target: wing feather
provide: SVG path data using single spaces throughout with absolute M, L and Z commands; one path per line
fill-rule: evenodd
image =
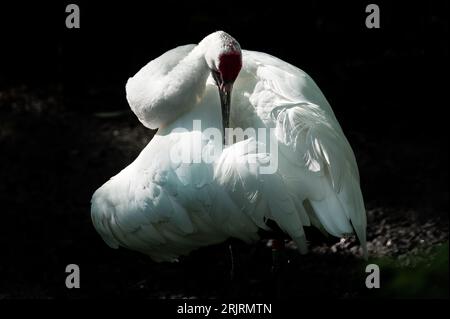
M 305 253 L 307 248 L 301 215 L 303 212 L 298 211 L 292 198 L 281 176 L 277 174 L 260 174 L 260 166 L 268 163 L 269 154 L 265 153 L 258 153 L 258 149 L 264 149 L 252 138 L 240 142 L 232 145 L 224 151 L 215 168 L 215 178 L 221 187 L 226 190 L 233 200 L 239 207 L 242 212 L 241 218 L 247 216 L 254 222 L 250 224 L 245 221 L 242 225 L 268 229 L 266 222 L 269 218 L 277 223 L 281 229 L 285 231 L 296 243 L 301 253 Z M 245 233 L 251 233 L 248 228 Z
M 133 163 L 98 189 L 94 194 L 92 200 L 91 214 L 94 226 L 108 245 L 114 248 L 122 246 L 148 254 L 157 261 L 173 261 L 180 255 L 184 255 L 196 248 L 225 240 L 228 236 L 219 230 L 215 225 L 216 220 L 210 216 L 210 208 L 204 203 L 213 203 L 216 199 L 211 197 L 217 195 L 213 190 L 213 174 L 208 163 L 172 166 L 164 154 L 155 150 L 154 157 L 149 166 L 147 156 L 141 156 Z M 175 147 L 184 144 L 186 139 L 182 138 L 172 146 Z M 147 149 L 140 154 L 152 154 Z M 167 148 L 162 145 L 161 149 L 167 152 Z M 223 210 L 220 216 L 225 215 Z
M 244 67 L 235 85 L 238 91 L 232 105 L 236 110 L 235 114 L 246 114 L 246 118 L 234 117 L 233 125 L 260 127 L 262 122 L 265 127 L 275 128 L 275 134 L 280 145 L 279 150 L 285 165 L 280 164 L 279 171 L 283 176 L 289 190 L 296 197 L 294 204 L 303 224 L 318 223 L 329 233 L 336 236 L 342 236 L 354 229 L 365 250 L 365 241 L 366 215 L 359 183 L 359 174 L 354 154 L 327 100 L 317 85 L 308 74 L 292 65 L 267 54 L 251 51 L 244 51 L 243 56 Z M 309 203 L 310 207 L 305 207 L 305 201 Z

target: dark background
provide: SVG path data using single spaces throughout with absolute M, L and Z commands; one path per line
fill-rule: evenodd
M 26 2 L 0 5 L 0 201 L 2 253 L 0 257 L 0 298 L 109 297 L 217 297 L 228 296 L 230 289 L 244 296 L 273 296 L 270 275 L 270 254 L 261 243 L 252 248 L 254 270 L 235 287 L 226 282 L 228 267 L 225 246 L 212 247 L 195 253 L 178 264 L 156 264 L 134 252 L 110 250 L 95 232 L 90 222 L 89 201 L 96 188 L 132 161 L 154 133 L 142 127 L 128 108 L 124 87 L 126 80 L 152 59 L 175 46 L 198 42 L 209 33 L 221 29 L 235 37 L 243 48 L 269 53 L 299 67 L 311 75 L 329 100 L 355 152 L 361 172 L 361 182 L 369 217 L 369 248 L 375 258 L 386 258 L 397 266 L 392 269 L 392 281 L 404 274 L 403 265 L 414 271 L 421 268 L 416 259 L 433 260 L 433 249 L 448 240 L 448 145 L 447 141 L 448 41 L 448 2 L 376 2 L 381 8 L 381 29 L 367 29 L 365 7 L 371 1 L 315 1 L 307 0 L 267 4 L 219 1 L 193 4 L 167 1 L 154 5 L 149 2 L 100 2 L 76 1 L 81 11 L 81 29 L 65 29 L 65 2 L 50 4 Z M 284 291 L 285 298 L 300 295 L 327 295 L 335 297 L 373 296 L 363 286 L 361 262 L 350 253 L 350 248 L 319 240 L 311 254 L 288 268 L 291 283 Z M 82 289 L 75 291 L 64 288 L 65 265 L 76 262 L 82 269 Z M 435 285 L 446 281 L 447 287 L 421 285 L 414 296 L 448 296 L 448 272 L 431 280 Z M 386 294 L 390 296 L 407 296 L 409 288 L 401 287 Z M 448 268 L 448 250 L 444 255 Z

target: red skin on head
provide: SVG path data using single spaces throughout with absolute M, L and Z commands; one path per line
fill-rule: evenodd
M 234 82 L 238 75 L 242 66 L 242 58 L 240 52 L 233 51 L 228 53 L 220 55 L 219 58 L 219 62 L 218 69 L 221 74 L 222 78 L 225 83 Z

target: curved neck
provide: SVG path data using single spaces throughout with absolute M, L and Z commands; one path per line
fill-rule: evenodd
M 194 107 L 203 94 L 210 71 L 205 59 L 204 50 L 204 46 L 197 45 L 189 51 L 185 51 L 185 48 L 177 49 L 168 52 L 159 58 L 152 61 L 140 70 L 134 77 L 129 79 L 126 86 L 127 94 L 127 98 L 131 108 L 141 122 L 146 126 L 152 129 L 159 128 L 169 125 L 174 121 Z
M 166 77 L 167 82 L 165 86 L 168 87 L 174 87 L 178 90 L 169 90 L 169 92 L 165 91 L 166 98 L 170 98 L 172 94 L 176 99 L 177 102 L 185 101 L 187 102 L 191 100 L 185 96 L 190 94 L 190 97 L 196 99 L 191 102 L 196 102 L 199 95 L 203 93 L 206 83 L 207 77 L 209 76 L 210 72 L 204 57 L 203 47 L 198 45 L 169 72 Z
M 221 120 L 220 105 L 217 88 L 213 85 L 207 85 L 207 80 L 210 74 L 210 70 L 204 58 L 204 51 L 205 45 L 200 43 L 172 70 L 168 74 L 167 78 L 171 81 L 168 85 L 176 86 L 178 89 L 170 98 L 177 103 L 184 103 L 186 107 L 179 105 L 176 108 L 184 110 L 174 120 L 158 130 L 157 135 L 164 135 L 170 133 L 172 130 L 182 128 L 191 131 L 196 129 L 193 125 L 194 120 L 201 120 L 202 130 L 210 127 L 221 128 L 222 124 Z

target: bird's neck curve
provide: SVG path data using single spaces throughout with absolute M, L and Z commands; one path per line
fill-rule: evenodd
M 170 72 L 170 78 L 180 82 L 173 84 L 178 86 L 178 90 L 180 97 L 176 100 L 191 104 L 184 107 L 185 111 L 181 114 L 172 122 L 159 129 L 157 135 L 167 135 L 175 129 L 186 129 L 190 131 L 194 130 L 196 126 L 193 124 L 195 120 L 201 121 L 202 129 L 213 127 L 221 128 L 222 125 L 221 120 L 220 101 L 218 98 L 217 88 L 212 85 L 207 85 L 207 80 L 210 75 L 210 70 L 206 62 L 204 55 L 207 48 L 207 43 L 202 41 Z M 185 94 L 185 96 L 180 95 Z

